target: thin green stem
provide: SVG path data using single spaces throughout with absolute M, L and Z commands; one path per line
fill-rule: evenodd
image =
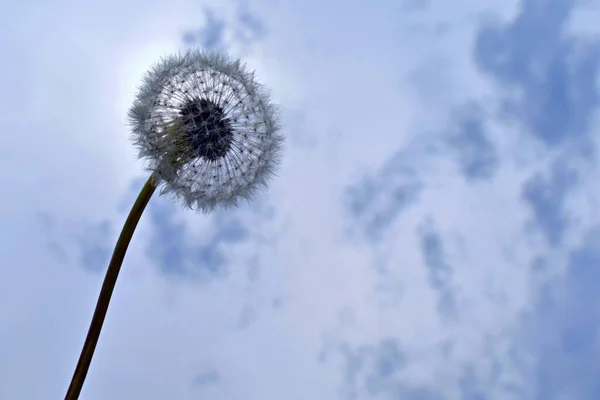
M 83 347 L 66 396 L 64 400 L 77 400 L 80 394 L 97 344 L 115 285 L 128 247 L 134 232 L 142 214 L 158 185 L 158 178 L 153 174 L 149 178 L 140 192 L 127 218 L 117 242 L 105 276 L 85 342 Z

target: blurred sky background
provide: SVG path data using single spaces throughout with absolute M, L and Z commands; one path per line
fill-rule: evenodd
M 281 400 L 595 400 L 600 399 L 600 198 L 599 132 L 600 2 L 589 0 L 386 0 L 80 1 L 0 0 L 0 193 L 0 400 L 63 399 L 86 333 L 107 264 L 124 219 L 147 176 L 130 141 L 126 115 L 142 75 L 161 55 L 194 46 L 224 50 L 246 61 L 282 107 L 287 144 L 279 176 L 257 201 L 230 211 L 205 216 L 181 208 L 167 196 L 154 196 L 132 241 L 81 398 L 88 400 Z

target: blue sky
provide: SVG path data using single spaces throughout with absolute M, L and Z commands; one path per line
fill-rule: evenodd
M 287 145 L 277 180 L 254 203 L 207 216 L 182 209 L 167 196 L 153 197 L 130 247 L 82 397 L 86 399 L 269 399 L 547 400 L 600 398 L 600 257 L 600 176 L 598 123 L 600 50 L 598 2 L 565 0 L 462 1 L 422 0 L 384 1 L 175 1 L 29 2 L 3 2 L 0 18 L 1 83 L 0 203 L 0 399 L 32 400 L 63 397 L 91 317 L 106 265 L 124 218 L 146 176 L 129 140 L 126 115 L 144 71 L 163 54 L 194 46 L 224 50 L 246 61 L 282 107 Z

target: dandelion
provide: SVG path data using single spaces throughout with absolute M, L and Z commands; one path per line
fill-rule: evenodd
M 144 209 L 158 186 L 162 186 L 161 194 L 171 193 L 187 207 L 207 213 L 218 208 L 223 209 L 237 205 L 240 200 L 251 200 L 258 190 L 266 187 L 279 163 L 283 140 L 278 122 L 276 107 L 272 104 L 268 94 L 241 62 L 221 53 L 190 50 L 184 54 L 168 56 L 156 64 L 146 75 L 128 115 L 133 134 L 133 140 L 151 175 L 139 195 L 125 223 L 109 264 L 89 330 L 65 400 L 78 399 L 96 346 L 121 265 L 131 238 Z

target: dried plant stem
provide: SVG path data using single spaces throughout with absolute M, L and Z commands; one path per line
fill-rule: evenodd
M 104 281 L 97 302 L 91 323 L 73 376 L 67 393 L 64 400 L 77 400 L 80 394 L 97 344 L 110 301 L 121 267 L 123 260 L 132 237 L 141 216 L 150 199 L 157 187 L 158 183 L 158 178 L 153 174 L 149 178 L 140 192 L 127 218 L 117 242 L 105 276 Z

